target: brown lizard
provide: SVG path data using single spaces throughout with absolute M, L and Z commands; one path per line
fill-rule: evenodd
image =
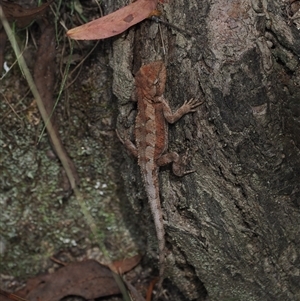
M 162 283 L 165 265 L 165 235 L 162 212 L 159 194 L 159 180 L 158 175 L 159 167 L 173 162 L 172 168 L 175 175 L 182 176 L 190 172 L 182 172 L 182 158 L 175 152 L 166 152 L 168 144 L 168 127 L 167 123 L 174 123 L 187 113 L 195 112 L 196 107 L 203 103 L 193 99 L 185 101 L 183 105 L 173 114 L 167 101 L 163 96 L 166 80 L 166 67 L 162 61 L 156 61 L 141 67 L 135 76 L 136 94 L 134 100 L 137 100 L 138 108 L 135 127 L 135 134 L 136 146 L 129 140 L 124 141 L 119 137 L 120 140 L 133 155 L 138 158 L 138 162 L 155 225 L 159 249 L 159 267 L 160 267 L 158 288 L 160 288 Z

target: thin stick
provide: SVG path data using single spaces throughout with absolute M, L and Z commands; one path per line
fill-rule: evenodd
M 165 21 L 161 20 L 159 17 L 155 16 L 151 16 L 151 20 L 155 21 L 155 22 L 163 24 L 169 27 L 173 28 L 178 31 L 189 36 L 192 36 L 192 34 L 185 30 L 181 28 L 177 27 L 177 26 Z

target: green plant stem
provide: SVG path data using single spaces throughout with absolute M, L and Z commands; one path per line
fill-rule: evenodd
M 4 29 L 5 29 L 9 40 L 16 55 L 20 68 L 26 79 L 30 89 L 36 101 L 37 105 L 50 137 L 56 147 L 57 154 L 66 172 L 72 188 L 73 190 L 76 186 L 76 182 L 68 163 L 68 160 L 65 158 L 64 153 L 60 145 L 58 138 L 55 134 L 53 127 L 42 101 L 35 84 L 31 74 L 28 68 L 24 58 L 21 52 L 11 29 L 8 23 L 4 18 L 2 7 L 0 7 L 0 17 L 2 21 Z

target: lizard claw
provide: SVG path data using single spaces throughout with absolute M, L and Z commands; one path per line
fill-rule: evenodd
M 189 170 L 184 172 L 183 175 L 185 175 L 196 172 L 196 169 L 192 169 L 194 170 Z
M 200 102 L 196 99 L 194 98 L 192 98 L 184 102 L 184 106 L 187 106 L 189 108 L 188 112 L 195 112 L 197 107 L 204 103 L 204 101 Z
M 121 137 L 118 130 L 116 129 L 115 131 L 118 138 L 123 145 L 124 143 L 124 141 Z

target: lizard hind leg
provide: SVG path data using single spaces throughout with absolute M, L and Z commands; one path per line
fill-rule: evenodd
M 120 141 L 133 156 L 137 158 L 138 156 L 138 152 L 136 147 L 134 143 L 127 139 L 125 140 L 121 137 L 118 131 L 119 130 L 116 130 L 116 134 Z
M 163 155 L 159 158 L 158 157 L 157 162 L 156 162 L 158 166 L 163 166 L 172 163 L 172 170 L 175 175 L 181 177 L 187 174 L 194 172 L 196 170 L 186 170 L 187 161 L 188 157 L 186 154 L 182 155 L 177 154 L 179 153 L 174 152 L 170 152 Z

